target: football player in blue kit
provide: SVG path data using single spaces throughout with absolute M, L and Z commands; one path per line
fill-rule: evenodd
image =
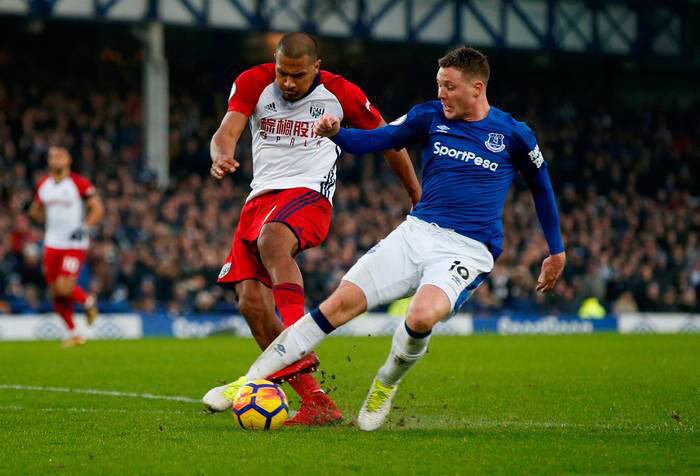
M 379 428 L 387 417 L 400 380 L 409 368 L 425 354 L 433 325 L 454 313 L 490 272 L 503 247 L 502 212 L 508 191 L 518 170 L 531 188 L 537 214 L 551 254 L 543 261 L 536 287 L 537 292 L 547 292 L 553 288 L 565 265 L 565 255 L 555 198 L 545 162 L 531 129 L 502 110 L 489 105 L 485 92 L 490 73 L 487 57 L 475 49 L 461 47 L 440 58 L 437 76 L 438 99 L 415 106 L 405 115 L 386 126 L 373 130 L 341 129 L 338 117 L 325 115 L 315 124 L 315 131 L 354 155 L 401 147 L 414 142 L 426 143 L 422 156 L 422 197 L 405 221 L 357 262 L 348 272 L 337 289 L 319 306 L 283 332 L 256 361 L 239 383 L 262 378 L 296 361 L 312 350 L 333 330 L 373 307 L 415 294 L 403 323 L 396 330 L 389 355 L 376 375 L 358 417 L 359 428 L 370 431 Z

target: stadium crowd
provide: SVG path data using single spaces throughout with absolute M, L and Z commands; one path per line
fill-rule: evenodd
M 27 211 L 37 179 L 45 170 L 46 145 L 55 137 L 69 142 L 74 158 L 74 170 L 92 179 L 105 202 L 106 214 L 94 237 L 80 282 L 98 296 L 103 311 L 137 310 L 144 313 L 236 312 L 235 294 L 214 284 L 227 252 L 252 173 L 249 139 L 242 140 L 238 153 L 243 168 L 236 175 L 217 182 L 209 176 L 208 142 L 225 110 L 226 93 L 197 95 L 176 85 L 171 90 L 170 143 L 172 181 L 167 189 L 160 190 L 144 164 L 141 134 L 141 99 L 137 83 L 94 82 L 88 85 L 0 81 L 0 312 L 27 313 L 52 311 L 41 271 L 41 226 L 30 222 Z M 547 249 L 527 187 L 518 180 L 504 210 L 505 250 L 491 274 L 464 309 L 481 314 L 513 311 L 576 314 L 585 300 L 593 297 L 609 312 L 700 312 L 700 189 L 695 178 L 700 177 L 700 111 L 696 108 L 642 104 L 625 106 L 609 98 L 548 96 L 532 94 L 490 94 L 494 105 L 513 112 L 535 130 L 555 184 L 568 260 L 564 274 L 553 293 L 545 296 L 534 293 L 535 281 Z M 344 272 L 364 253 L 402 221 L 411 203 L 380 157 L 353 157 L 346 154 L 338 162 L 339 185 L 335 196 L 332 229 L 324 245 L 299 255 L 309 306 L 325 297 L 337 284 Z M 387 98 L 377 79 L 343 71 L 366 90 L 390 120 L 418 101 L 430 99 L 431 90 L 423 90 L 424 97 L 415 97 L 415 88 L 398 81 Z M 116 60 L 103 52 L 100 59 L 106 63 Z M 410 152 L 414 160 L 420 156 L 418 147 Z

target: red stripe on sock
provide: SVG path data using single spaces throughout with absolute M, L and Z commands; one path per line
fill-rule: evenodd
M 286 290 L 298 293 L 299 294 L 304 295 L 304 288 L 300 285 L 293 283 L 281 283 L 283 284 L 273 285 L 272 288 L 273 292 L 276 290 Z

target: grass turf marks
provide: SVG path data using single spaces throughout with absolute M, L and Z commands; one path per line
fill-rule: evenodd
M 204 415 L 197 403 L 120 395 L 116 392 L 197 399 L 210 388 L 243 372 L 257 354 L 252 340 L 225 338 L 180 341 L 163 339 L 91 342 L 82 348 L 64 349 L 54 342 L 0 344 L 0 384 L 78 389 L 89 393 L 0 387 L 0 474 L 51 473 L 241 473 L 310 474 L 335 473 L 435 474 L 477 472 L 700 472 L 699 412 L 700 408 L 700 336 L 624 336 L 603 334 L 590 336 L 520 337 L 434 337 L 428 355 L 411 370 L 400 387 L 388 426 L 374 433 L 364 433 L 351 424 L 374 374 L 387 354 L 390 338 L 331 338 L 319 348 L 324 374 L 317 374 L 346 415 L 345 424 L 330 428 L 289 428 L 266 434 L 246 433 L 235 428 L 230 414 Z M 293 406 L 298 405 L 292 389 L 285 388 Z

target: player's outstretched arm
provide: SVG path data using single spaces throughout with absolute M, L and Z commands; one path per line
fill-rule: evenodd
M 235 172 L 240 164 L 234 157 L 237 143 L 247 123 L 247 117 L 242 113 L 235 111 L 231 111 L 226 113 L 218 129 L 213 136 L 210 145 L 210 152 L 212 163 L 210 172 L 213 177 L 220 179 L 226 174 Z
M 536 291 L 544 293 L 553 289 L 565 266 L 566 258 L 560 228 L 560 224 L 556 201 L 547 167 L 546 166 L 534 170 L 529 168 L 524 174 L 532 193 L 538 217 L 549 247 L 550 255 L 543 262 L 536 286 Z
M 398 151 L 391 149 L 384 151 L 384 157 L 387 163 L 393 172 L 399 179 L 410 197 L 414 208 L 420 199 L 422 190 L 409 155 L 405 148 Z M 378 127 L 385 127 L 386 123 L 383 118 Z
M 421 194 L 421 189 L 408 153 L 404 149 L 396 151 L 393 139 L 383 120 L 378 128 L 371 130 L 341 128 L 339 117 L 332 115 L 323 115 L 314 125 L 314 132 L 318 135 L 329 138 L 345 150 L 353 154 L 360 154 L 372 152 L 385 151 L 385 158 L 393 172 L 398 176 L 408 193 L 414 205 L 419 201 Z
M 364 130 L 348 128 L 341 128 L 339 120 L 336 116 L 330 115 L 323 115 L 314 125 L 314 132 L 318 135 L 329 138 L 343 149 L 353 154 L 363 154 L 373 152 L 377 152 L 396 148 L 394 144 L 393 138 L 389 131 L 391 126 L 386 126 L 371 130 Z

